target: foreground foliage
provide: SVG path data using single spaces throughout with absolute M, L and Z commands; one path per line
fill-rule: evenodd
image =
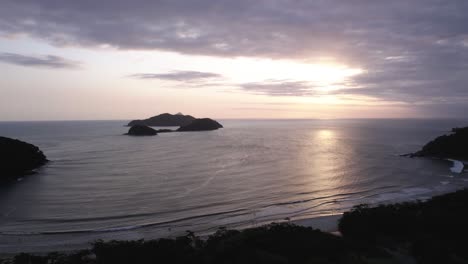
M 409 202 L 397 204 L 383 205 L 371 208 L 365 205 L 356 206 L 351 212 L 345 212 L 339 223 L 339 230 L 346 239 L 374 245 L 379 245 L 387 247 L 394 247 L 405 248 L 421 263 L 468 263 L 467 241 L 468 237 L 468 190 L 463 190 L 452 193 L 435 197 L 425 202 Z
M 141 264 L 150 263 L 223 263 L 229 264 L 254 263 L 264 264 L 285 263 L 363 263 L 362 260 L 368 258 L 372 255 L 385 257 L 384 253 L 366 251 L 352 250 L 352 246 L 346 244 L 343 238 L 308 227 L 297 226 L 290 224 L 271 224 L 264 226 L 240 231 L 234 230 L 220 229 L 214 234 L 203 240 L 189 232 L 186 236 L 170 239 L 127 241 L 112 241 L 108 242 L 98 241 L 94 243 L 92 249 L 69 254 L 61 254 L 53 253 L 46 256 L 35 256 L 27 254 L 21 254 L 4 263 L 30 264 L 54 263 L 58 264 L 91 263 L 101 264 L 108 263 L 116 264 L 123 263 L 137 263 Z

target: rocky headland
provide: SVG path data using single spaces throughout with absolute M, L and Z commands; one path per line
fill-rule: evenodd
M 0 137 L 0 176 L 0 182 L 17 178 L 30 173 L 34 170 L 42 166 L 48 162 L 47 158 L 41 150 L 37 146 L 15 139 L 4 137 Z
M 453 128 L 450 134 L 440 136 L 431 141 L 425 145 L 422 149 L 415 153 L 411 154 L 411 156 L 416 157 L 431 157 L 449 159 L 455 159 L 468 160 L 468 126 L 463 128 Z

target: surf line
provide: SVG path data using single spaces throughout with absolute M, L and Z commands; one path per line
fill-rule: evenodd
M 453 164 L 453 165 L 450 169 L 452 172 L 457 173 L 462 173 L 464 169 L 464 163 L 462 161 L 451 159 L 447 159 L 447 160 L 452 162 Z

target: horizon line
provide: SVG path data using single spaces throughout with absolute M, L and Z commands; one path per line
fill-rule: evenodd
M 293 121 L 306 120 L 468 120 L 468 118 L 456 117 L 360 117 L 354 118 L 355 117 L 351 118 L 213 118 L 211 119 L 224 120 L 256 120 L 260 121 L 265 120 L 283 120 L 281 121 L 289 120 Z M 0 123 L 18 122 L 88 122 L 111 121 L 126 121 L 139 120 L 137 119 L 48 119 L 43 119 L 39 120 L 0 120 Z

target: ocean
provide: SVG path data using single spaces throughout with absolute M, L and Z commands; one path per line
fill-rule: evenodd
M 449 132 L 452 127 L 467 126 L 468 120 L 372 119 L 350 120 L 219 120 L 225 127 L 217 131 L 168 133 L 150 137 L 135 137 L 122 135 L 128 130 L 123 121 L 0 122 L 0 136 L 16 138 L 39 146 L 51 161 L 33 175 L 26 176 L 16 182 L 0 187 L 0 254 L 27 251 L 37 252 L 83 248 L 96 239 L 130 239 L 172 237 L 184 234 L 188 229 L 202 235 L 215 231 L 218 227 L 243 228 L 278 221 L 292 221 L 340 214 L 358 204 L 376 204 L 429 198 L 434 195 L 463 188 L 468 185 L 468 175 L 451 172 L 452 162 L 425 158 L 407 158 L 398 155 L 416 151 L 434 137 Z

